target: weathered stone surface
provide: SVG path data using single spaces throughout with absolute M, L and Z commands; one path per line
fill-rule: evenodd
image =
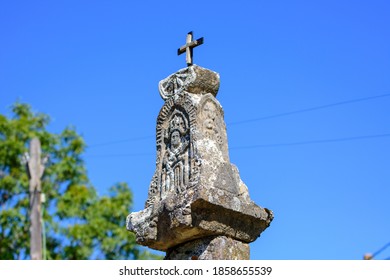
M 165 102 L 157 118 L 156 137 L 157 155 L 155 172 L 151 182 L 144 210 L 129 214 L 127 221 L 127 229 L 136 233 L 136 239 L 138 243 L 155 249 L 169 252 L 173 248 L 180 248 L 189 242 L 199 242 L 204 244 L 209 237 L 224 236 L 226 245 L 233 241 L 242 244 L 253 242 L 269 225 L 273 218 L 272 212 L 256 205 L 249 197 L 248 189 L 240 178 L 237 168 L 230 163 L 223 109 L 215 97 L 219 86 L 219 74 L 198 66 L 192 65 L 172 75 L 160 82 L 160 93 Z M 236 245 L 239 251 L 247 245 Z M 218 238 L 210 243 L 221 242 Z
M 214 96 L 216 96 L 219 88 L 220 83 L 219 74 L 210 70 L 200 67 L 196 65 L 192 65 L 192 66 L 182 69 L 163 80 L 159 84 L 159 89 L 161 97 L 166 100 L 176 94 L 179 94 L 184 91 L 189 92 L 193 94 L 197 94 L 210 93 Z
M 250 253 L 249 244 L 241 242 L 225 236 L 214 236 L 195 240 L 178 246 L 168 250 L 167 254 L 165 258 L 167 260 L 242 260 L 249 259 L 249 255 Z

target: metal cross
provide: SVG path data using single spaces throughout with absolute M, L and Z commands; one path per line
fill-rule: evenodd
M 186 44 L 179 48 L 178 51 L 178 55 L 182 54 L 182 53 L 186 52 L 186 60 L 187 66 L 189 66 L 193 64 L 193 58 L 192 60 L 193 54 L 193 48 L 203 44 L 204 40 L 204 38 L 203 37 L 193 41 L 193 33 L 191 32 L 190 31 L 187 35 L 186 40 Z

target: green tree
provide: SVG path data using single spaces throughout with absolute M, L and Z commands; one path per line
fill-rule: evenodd
M 125 218 L 130 211 L 132 203 L 132 195 L 131 191 L 126 183 L 119 183 L 111 187 L 108 195 L 99 197 L 96 191 L 89 181 L 82 157 L 85 147 L 84 139 L 72 128 L 66 128 L 60 134 L 56 134 L 48 132 L 49 117 L 45 114 L 32 112 L 30 105 L 17 103 L 12 106 L 12 116 L 8 118 L 0 114 L 0 259 L 28 259 L 30 243 L 29 238 L 29 181 L 25 167 L 21 162 L 22 155 L 27 152 L 30 140 L 35 137 L 41 140 L 42 153 L 49 157 L 42 180 L 42 190 L 46 196 L 46 202 L 42 206 L 46 235 L 46 253 L 47 259 L 146 259 L 158 257 L 136 245 L 134 235 L 125 229 Z

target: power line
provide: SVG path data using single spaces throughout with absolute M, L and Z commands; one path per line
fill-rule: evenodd
M 365 254 L 363 258 L 365 260 L 371 260 L 386 249 L 388 247 L 390 247 L 390 242 L 388 243 L 381 248 L 379 250 L 372 254 L 370 253 Z M 390 257 L 386 258 L 383 260 L 390 260 Z
M 370 135 L 358 136 L 341 138 L 331 139 L 314 140 L 295 142 L 288 143 L 268 144 L 264 144 L 245 146 L 234 147 L 230 148 L 231 150 L 238 149 L 244 149 L 265 148 L 273 147 L 292 146 L 304 145 L 315 144 L 320 144 L 324 143 L 341 142 L 359 140 L 374 138 L 377 138 L 390 137 L 390 133 L 388 134 Z
M 236 125 L 253 122 L 281 117 L 297 114 L 309 112 L 328 108 L 344 105 L 360 102 L 376 99 L 390 96 L 390 94 L 381 94 L 383 95 L 379 95 L 367 97 L 356 99 L 349 100 L 333 103 L 318 106 L 292 111 L 270 115 L 262 117 L 244 120 L 240 121 L 231 122 L 227 125 L 233 126 L 231 125 Z
M 98 155 L 100 154 L 94 155 L 87 155 L 87 157 L 138 157 L 149 156 L 156 155 L 156 153 L 132 153 L 130 154 L 104 154 Z
M 88 146 L 88 148 L 92 148 L 96 147 L 109 145 L 122 143 L 127 142 L 139 141 L 152 138 L 156 136 L 153 135 L 151 135 L 147 136 L 137 137 L 125 139 L 113 141 L 105 142 L 92 145 Z
M 313 140 L 296 142 L 286 143 L 268 144 L 264 144 L 245 146 L 232 147 L 230 150 L 248 149 L 263 148 L 277 147 L 290 146 L 309 145 L 314 144 L 319 144 L 339 142 L 353 141 L 358 140 L 378 138 L 390 137 L 390 133 L 387 134 L 369 135 L 349 137 L 331 139 Z M 155 153 L 134 153 L 130 154 L 115 154 L 93 155 L 88 155 L 88 157 L 129 157 L 144 156 L 148 156 L 155 155 Z
M 390 242 L 388 243 L 381 248 L 379 250 L 372 254 L 372 258 L 373 258 L 382 252 L 388 247 L 390 247 Z
M 281 113 L 266 116 L 262 117 L 244 120 L 233 122 L 227 123 L 227 125 L 231 126 L 260 121 L 265 120 L 281 117 L 289 116 L 291 115 L 304 113 L 339 106 L 355 103 L 376 99 L 380 98 L 389 97 L 390 94 L 383 94 L 379 95 L 354 99 L 333 103 L 318 106 L 297 110 Z M 136 137 L 119 140 L 110 141 L 106 142 L 89 145 L 88 148 L 93 148 L 103 146 L 111 145 L 128 142 L 139 141 L 147 139 L 154 138 L 154 135 L 150 135 L 148 136 Z

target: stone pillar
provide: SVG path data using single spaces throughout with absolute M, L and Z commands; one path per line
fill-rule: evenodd
M 216 98 L 219 87 L 219 75 L 212 71 L 192 64 L 159 82 L 159 91 L 165 102 L 157 118 L 156 139 L 157 152 L 156 169 L 149 188 L 148 196 L 144 210 L 131 213 L 127 218 L 127 229 L 135 233 L 137 243 L 166 252 L 166 259 L 249 259 L 249 243 L 255 241 L 270 224 L 273 218 L 272 211 L 258 206 L 249 197 L 248 189 L 240 178 L 237 167 L 230 163 L 226 130 L 222 107 Z

